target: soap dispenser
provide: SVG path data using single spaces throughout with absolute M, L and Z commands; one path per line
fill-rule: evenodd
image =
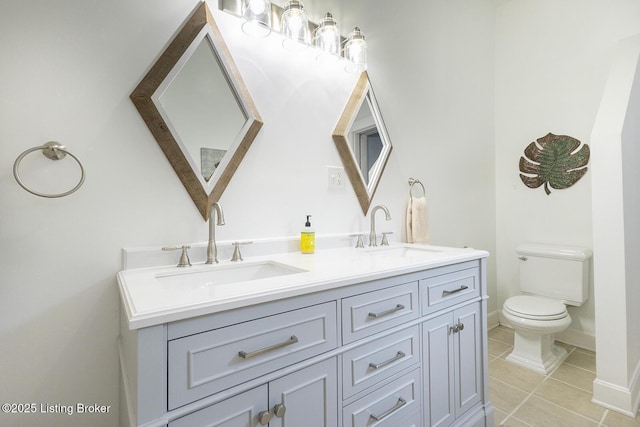
M 315 233 L 312 227 L 309 219 L 312 215 L 307 215 L 305 225 L 301 232 L 300 245 L 301 252 L 304 254 L 310 254 L 314 253 L 315 247 Z

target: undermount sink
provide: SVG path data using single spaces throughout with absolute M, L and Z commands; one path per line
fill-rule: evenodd
M 390 258 L 402 258 L 411 259 L 413 258 L 429 256 L 435 253 L 439 253 L 443 252 L 443 249 L 435 247 L 413 246 L 384 246 L 365 250 L 371 256 Z
M 235 264 L 216 265 L 196 266 L 184 269 L 183 271 L 160 274 L 156 275 L 156 279 L 163 285 L 178 285 L 182 287 L 205 287 L 257 280 L 294 274 L 308 271 L 306 270 L 270 260 L 264 261 L 246 262 Z

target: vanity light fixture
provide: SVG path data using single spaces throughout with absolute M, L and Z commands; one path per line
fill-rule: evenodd
M 361 31 L 358 27 L 355 27 L 353 31 L 348 35 L 344 47 L 344 52 L 343 50 L 344 57 L 347 61 L 345 68 L 346 71 L 352 73 L 360 73 L 366 70 L 367 66 L 367 48 L 364 34 Z
M 242 0 L 242 16 L 245 21 L 242 25 L 242 31 L 249 35 L 259 37 L 267 37 L 271 32 L 271 2 L 268 0 Z
M 317 29 L 315 31 L 314 44 L 321 52 L 316 59 L 324 61 L 329 60 L 337 60 L 340 56 L 340 33 L 338 29 L 336 20 L 333 17 L 331 13 L 327 13 L 318 25 Z
M 309 21 L 302 2 L 298 0 L 290 0 L 285 4 L 281 19 L 282 31 L 284 38 L 283 43 L 283 47 L 292 50 L 307 46 L 310 42 Z
M 274 32 L 282 34 L 283 38 L 282 46 L 289 50 L 300 50 L 307 46 L 312 46 L 318 49 L 317 60 L 325 62 L 338 62 L 343 56 L 346 62 L 345 71 L 353 73 L 360 73 L 367 70 L 367 48 L 364 33 L 356 26 L 346 39 L 342 37 L 338 28 L 337 22 L 331 13 L 327 13 L 318 24 L 309 20 L 303 4 L 302 0 L 286 0 L 284 7 L 274 4 L 269 0 L 218 0 L 219 9 L 225 11 L 243 19 L 242 30 L 247 34 L 254 36 L 265 37 Z

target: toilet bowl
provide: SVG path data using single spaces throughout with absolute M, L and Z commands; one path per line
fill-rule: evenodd
M 515 248 L 519 264 L 519 287 L 523 295 L 508 298 L 503 305 L 502 318 L 514 328 L 514 350 L 507 356 L 506 360 L 547 375 L 561 364 L 567 356 L 567 350 L 554 344 L 555 334 L 564 331 L 572 323 L 566 305 L 580 306 L 587 300 L 589 287 L 589 263 L 592 253 L 590 249 L 582 247 L 533 243 L 524 243 Z
M 558 301 L 536 296 L 514 296 L 505 301 L 503 308 L 503 316 L 515 330 L 514 341 L 514 350 L 507 356 L 506 360 L 544 374 L 548 374 L 557 368 L 568 356 L 565 349 L 554 344 L 554 334 L 565 330 L 571 323 L 571 318 L 564 304 Z

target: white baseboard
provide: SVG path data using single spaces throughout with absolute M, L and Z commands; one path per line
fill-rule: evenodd
M 640 406 L 640 362 L 638 362 L 629 386 L 625 387 L 610 383 L 596 378 L 593 384 L 593 395 L 592 402 L 633 418 L 637 416 Z
M 595 336 L 588 335 L 581 331 L 569 328 L 564 331 L 555 335 L 555 339 L 561 342 L 595 352 Z
M 493 311 L 488 313 L 487 318 L 487 326 L 488 330 L 491 330 L 500 325 L 500 319 L 499 310 L 495 310 Z

